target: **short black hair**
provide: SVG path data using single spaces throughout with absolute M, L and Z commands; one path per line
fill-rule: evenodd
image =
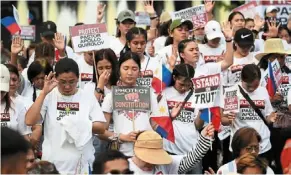
M 68 58 L 65 58 L 61 59 L 56 63 L 55 68 L 56 77 L 57 77 L 61 74 L 63 73 L 67 73 L 71 72 L 74 73 L 79 79 L 79 71 L 78 64 L 72 59 Z
M 19 79 L 19 73 L 17 67 L 11 64 L 5 64 L 5 65 L 8 69 L 10 73 L 12 73 L 16 74 Z
M 239 14 L 240 15 L 244 18 L 242 19 L 245 19 L 244 15 L 240 12 L 239 11 L 235 11 L 231 13 L 228 18 L 228 21 L 231 22 L 235 15 Z
M 258 66 L 254 64 L 248 64 L 244 66 L 241 72 L 241 80 L 247 83 L 251 83 L 255 80 L 260 80 L 261 78 L 261 72 Z
M 250 18 L 246 18 L 245 21 L 245 23 L 250 22 L 254 22 L 254 19 Z
M 93 169 L 92 174 L 104 174 L 104 166 L 106 162 L 118 159 L 123 159 L 128 162 L 127 158 L 122 152 L 114 150 L 108 150 L 108 151 L 101 153 L 100 156 L 96 157 L 96 158 L 93 164 Z

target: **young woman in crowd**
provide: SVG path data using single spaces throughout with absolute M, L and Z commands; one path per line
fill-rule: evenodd
M 98 102 L 94 96 L 77 88 L 79 73 L 78 65 L 73 59 L 65 58 L 57 62 L 55 69 L 55 73 L 51 73 L 47 76 L 45 76 L 43 89 L 34 103 L 26 113 L 26 124 L 30 126 L 40 122 L 44 122 L 44 141 L 42 147 L 43 151 L 42 160 L 46 160 L 55 164 L 60 173 L 79 173 L 77 174 L 89 173 L 94 159 L 94 148 L 92 142 L 92 133 L 97 134 L 104 134 L 104 125 L 105 119 Z
M 223 114 L 221 119 L 221 123 L 231 127 L 231 141 L 233 136 L 237 130 L 243 127 L 251 127 L 257 130 L 262 138 L 262 142 L 260 144 L 260 155 L 265 158 L 270 162 L 272 160 L 271 149 L 270 135 L 270 131 L 267 125 L 273 123 L 277 119 L 276 115 L 271 115 L 273 111 L 273 108 L 270 101 L 268 93 L 265 87 L 260 87 L 261 75 L 261 71 L 255 64 L 249 64 L 244 66 L 241 73 L 241 82 L 238 84 L 229 88 L 225 89 L 225 92 L 232 91 L 236 91 L 238 97 L 239 113 L 230 112 Z M 243 94 L 247 94 L 261 112 L 261 114 L 258 114 L 249 103 Z M 223 99 L 226 99 L 225 93 Z M 260 118 L 264 116 L 264 120 Z
M 198 142 L 199 134 L 198 130 L 202 128 L 204 121 L 199 118 L 198 113 L 198 109 L 193 108 L 192 101 L 194 101 L 193 97 L 192 80 L 191 80 L 194 76 L 194 69 L 191 65 L 187 64 L 180 64 L 175 66 L 172 74 L 173 78 L 173 84 L 162 92 L 165 96 L 170 112 L 178 105 L 180 113 L 176 116 L 172 116 L 172 121 L 174 130 L 175 140 L 175 144 L 165 139 L 163 142 L 164 148 L 169 154 L 176 155 L 186 155 L 191 149 L 191 148 L 196 146 Z M 192 169 L 191 174 L 202 174 L 202 167 L 200 163 Z
M 246 28 L 252 31 L 253 30 L 255 26 L 254 19 L 250 18 L 246 18 L 248 19 L 245 19 L 245 28 Z
M 290 30 L 285 26 L 280 26 L 279 29 L 278 33 L 279 39 L 280 37 L 283 41 L 284 40 L 289 44 L 291 44 L 291 30 Z
M 170 155 L 163 149 L 163 141 L 160 135 L 153 131 L 146 131 L 142 133 L 138 136 L 134 145 L 134 151 L 135 155 L 129 159 L 130 170 L 135 172 L 137 174 L 184 174 L 192 169 L 199 163 L 210 147 L 212 139 L 214 135 L 214 127 L 210 124 L 205 127 L 202 131 L 198 141 L 197 145 L 192 147 L 192 149 L 182 156 Z
M 259 156 L 259 153 L 261 149 L 260 144 L 260 142 L 264 142 L 263 141 L 260 135 L 254 128 L 248 127 L 243 127 L 239 129 L 238 129 L 233 136 L 231 144 L 233 155 L 234 160 L 226 164 L 225 164 L 218 169 L 217 174 L 223 174 L 236 173 L 238 170 L 237 166 L 238 162 L 241 158 L 247 154 L 252 154 L 257 157 Z M 269 167 L 268 168 L 266 164 L 267 170 L 267 174 L 274 174 L 273 170 Z
M 138 54 L 141 62 L 140 76 L 137 81 L 139 86 L 151 87 L 152 85 L 152 80 L 154 76 L 156 70 L 160 68 L 160 64 L 159 63 L 156 59 L 152 58 L 146 54 L 145 50 L 146 48 L 147 38 L 147 34 L 145 30 L 141 28 L 133 27 L 134 28 L 130 29 L 126 35 L 127 43 L 121 54 L 122 55 L 128 51 L 130 50 L 130 51 Z
M 26 125 L 25 124 L 25 114 L 27 110 L 25 107 L 24 102 L 11 98 L 9 93 L 10 89 L 10 74 L 8 69 L 5 65 L 1 64 L 1 116 L 1 127 L 8 127 L 19 132 L 20 133 L 28 140 L 29 140 L 29 136 L 27 135 L 31 134 L 31 128 Z
M 150 121 L 150 113 L 154 113 L 158 108 L 157 98 L 154 93 L 150 89 L 150 96 L 151 108 L 149 112 L 137 111 L 133 110 L 131 111 L 113 110 L 113 94 L 111 93 L 107 94 L 103 102 L 102 107 L 105 117 L 107 121 L 105 134 L 103 136 L 111 140 L 118 140 L 122 142 L 119 150 L 127 156 L 133 156 L 133 143 L 136 139 L 137 134 L 141 131 L 148 130 L 153 130 Z M 119 86 L 133 87 L 137 86 L 136 81 L 139 76 L 141 67 L 140 59 L 139 54 L 128 51 L 120 58 L 119 63 L 119 73 L 120 77 L 119 81 Z M 109 125 L 111 120 L 113 120 L 114 126 L 114 132 L 108 131 Z
M 236 12 L 232 12 L 229 16 L 228 19 L 229 23 L 230 21 L 231 27 L 233 30 L 234 34 L 240 29 L 245 27 L 245 19 L 244 15 L 240 12 L 238 11 L 234 11 Z

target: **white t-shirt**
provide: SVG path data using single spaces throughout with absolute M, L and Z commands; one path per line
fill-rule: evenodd
M 253 109 L 249 104 L 247 101 L 240 92 L 239 89 L 238 85 L 242 86 L 240 82 L 239 84 L 232 87 L 227 88 L 227 91 L 237 90 L 238 94 L 239 104 L 240 108 L 240 112 L 237 114 L 232 126 L 231 127 L 231 141 L 235 132 L 239 129 L 243 127 L 251 127 L 255 129 L 260 135 L 262 139 L 261 143 L 260 144 L 260 154 L 265 152 L 271 149 L 270 136 L 270 131 L 263 121 Z M 270 115 L 273 111 L 273 108 L 270 101 L 268 93 L 265 87 L 263 87 L 259 86 L 254 92 L 250 93 L 245 90 L 244 90 L 259 108 L 264 116 L 266 117 Z M 224 100 L 221 101 L 224 103 Z
M 112 93 L 110 93 L 106 95 L 102 104 L 102 108 L 103 112 L 110 113 L 112 114 L 112 117 L 114 125 L 114 132 L 117 133 L 127 134 L 131 132 L 135 129 L 137 131 L 153 130 L 152 129 L 150 122 L 150 114 L 151 112 L 155 114 L 155 110 L 159 109 L 158 108 L 158 105 L 156 96 L 153 92 L 153 89 L 151 89 L 151 111 L 147 112 L 137 111 L 123 111 L 119 111 L 113 110 L 113 97 Z M 119 150 L 127 156 L 133 156 L 133 143 L 131 142 L 125 142 L 120 145 L 120 149 Z M 133 112 L 136 116 L 131 116 Z M 134 129 L 133 127 L 134 124 Z
M 237 173 L 237 166 L 235 160 L 234 160 L 230 162 L 226 164 L 225 164 L 218 169 L 217 174 L 220 175 L 225 175 L 230 174 Z M 274 174 L 273 170 L 268 166 L 267 169 L 266 174 Z
M 159 51 L 165 47 L 165 43 L 167 38 L 166 36 L 161 36 L 159 37 L 154 40 L 154 41 L 153 45 L 155 49 L 155 54 L 159 53 L 157 52 Z
M 223 79 L 223 85 L 226 86 L 232 86 L 240 82 L 241 78 L 241 72 L 244 66 L 248 64 L 258 64 L 258 60 L 255 58 L 253 53 L 251 53 L 247 56 L 242 58 L 238 58 L 234 57 L 233 61 L 233 65 L 230 66 L 228 70 L 223 73 L 224 78 Z
M 22 102 L 27 110 L 30 108 L 33 103 L 32 99 L 31 99 L 27 97 L 21 96 L 23 95 L 16 94 L 16 96 L 15 97 L 11 97 L 11 98 L 16 100 Z
M 291 105 L 291 87 L 288 92 L 288 96 L 287 99 L 288 105 Z
M 125 46 L 125 45 L 121 43 L 120 39 L 114 36 L 112 36 L 111 35 L 110 40 L 109 48 L 113 50 L 119 60 L 120 54 L 120 53 Z
M 7 114 L 5 111 L 6 104 L 5 101 L 1 101 L 1 127 L 8 127 L 19 132 L 23 135 L 26 135 L 31 133 L 31 127 L 28 127 L 25 123 L 25 115 L 27 111 L 26 106 L 25 108 L 24 102 L 22 102 L 16 99 L 11 98 L 11 106 Z
M 279 87 L 277 91 L 279 91 L 282 96 L 283 96 L 283 100 L 280 104 L 276 105 L 274 105 L 274 108 L 278 110 L 282 109 L 283 110 L 288 110 L 288 104 L 287 100 L 288 92 L 291 88 L 291 74 L 283 73 L 282 72 L 283 80 L 282 78 L 282 83 Z
M 169 58 L 172 54 L 172 46 L 174 45 L 170 44 L 172 45 L 169 45 L 165 47 L 158 51 L 155 57 L 158 61 L 162 61 L 163 64 L 167 64 L 167 55 Z M 176 65 L 179 64 L 180 64 L 181 60 L 181 59 L 178 53 L 177 54 L 178 56 L 176 61 Z
M 156 165 L 152 171 L 144 171 L 139 168 L 132 160 L 132 158 L 128 159 L 129 163 L 129 167 L 132 172 L 133 170 L 135 174 L 155 174 L 159 175 L 164 174 L 178 174 L 179 167 L 182 160 L 184 156 L 173 156 L 173 155 L 171 156 L 173 160 L 171 164 L 165 165 Z
M 79 61 L 77 62 L 79 69 L 80 76 L 79 77 L 79 88 L 84 88 L 84 85 L 89 82 L 93 79 L 93 66 L 88 64 L 85 60 L 84 56 L 83 59 L 79 59 Z
M 89 120 L 93 122 L 104 122 L 106 121 L 100 107 L 98 102 L 95 97 L 79 88 L 77 93 L 71 96 L 64 96 L 60 93 L 56 87 L 46 96 L 41 109 L 41 115 L 44 122 L 44 141 L 42 147 L 43 151 L 42 160 L 46 160 L 55 164 L 56 167 L 60 173 L 75 173 L 76 169 L 79 165 L 80 162 L 86 162 L 82 166 L 82 170 L 81 174 L 89 173 L 89 164 L 92 168 L 92 164 L 94 160 L 94 152 L 95 152 L 92 141 L 92 137 L 84 146 L 82 150 L 77 149 L 76 145 L 73 143 L 66 142 L 62 145 L 62 140 L 59 134 L 62 132 L 63 128 L 60 123 L 64 116 L 67 115 L 82 118 L 85 120 Z M 76 130 L 78 127 L 76 124 Z
M 23 79 L 24 81 L 24 88 L 21 94 L 22 96 L 27 98 L 31 100 L 33 100 L 34 87 L 33 86 L 30 81 L 29 81 L 25 79 Z M 41 91 L 42 90 L 38 90 L 40 89 L 35 88 L 36 94 L 36 98 L 38 97 Z
M 165 150 L 173 154 L 180 155 L 184 155 L 188 153 L 192 148 L 194 146 L 195 148 L 198 141 L 199 135 L 199 134 L 195 126 L 195 120 L 199 111 L 194 109 L 191 103 L 195 100 L 190 99 L 193 98 L 193 94 L 183 108 L 178 116 L 173 120 L 173 124 L 175 139 L 175 143 L 173 143 L 167 140 L 168 139 L 163 139 L 164 147 Z M 174 106 L 178 103 L 184 102 L 185 99 L 190 91 L 186 92 L 185 94 L 181 94 L 173 87 L 168 87 L 168 88 L 164 90 L 164 92 L 167 102 L 169 110 L 171 111 Z
M 203 59 L 204 59 L 205 63 L 216 62 L 217 62 L 217 59 L 223 55 L 226 51 L 225 45 L 218 45 L 220 46 L 216 48 L 212 48 L 210 47 L 206 44 L 198 44 L 199 50 L 202 55 Z

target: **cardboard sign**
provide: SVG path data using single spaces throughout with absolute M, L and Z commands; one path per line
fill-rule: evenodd
M 148 14 L 149 13 L 144 12 L 137 12 L 136 11 L 135 16 L 136 25 L 141 25 L 150 26 L 150 20 L 151 22 L 150 17 Z
M 70 28 L 70 33 L 72 40 L 73 48 L 75 52 L 83 52 L 97 50 L 110 47 L 109 46 L 109 37 L 107 31 L 106 25 L 103 23 L 99 24 L 94 24 L 82 25 L 71 27 Z
M 194 78 L 192 79 L 194 86 L 194 103 L 196 107 L 200 109 L 213 107 L 214 105 L 215 100 L 219 94 L 220 78 L 220 74 L 214 74 L 216 75 L 211 75 L 203 77 L 198 78 Z
M 146 87 L 139 87 L 137 86 L 133 87 L 113 86 L 113 110 L 123 110 L 130 111 L 134 110 L 145 111 L 150 111 L 151 107 L 150 108 L 151 103 L 150 96 L 150 89 Z
M 193 22 L 194 28 L 197 28 L 203 26 L 207 23 L 207 18 L 206 14 L 205 7 L 204 5 L 198 5 L 200 6 L 196 6 L 188 8 L 175 12 L 174 11 L 171 15 L 173 20 L 176 19 L 180 19 L 189 20 Z
M 282 74 L 281 70 L 280 65 L 277 59 L 275 60 L 271 63 L 271 64 L 273 72 L 273 75 L 275 79 L 276 87 L 279 87 L 281 85 L 282 81 Z M 268 82 L 269 72 L 269 68 L 267 68 L 263 75 L 264 75 L 264 78 L 266 82 Z
M 238 91 L 236 90 L 227 90 L 226 88 L 224 103 L 224 111 L 227 112 L 231 112 L 238 113 L 239 111 L 239 106 Z
M 231 131 L 231 130 L 230 126 L 225 126 L 221 125 L 220 130 L 218 134 L 218 138 L 221 140 L 223 140 L 226 139 L 229 135 L 230 137 Z
M 36 33 L 35 31 L 36 31 L 35 25 L 32 25 L 28 26 L 21 26 L 21 30 L 20 37 L 24 40 L 28 40 L 35 41 L 35 37 Z

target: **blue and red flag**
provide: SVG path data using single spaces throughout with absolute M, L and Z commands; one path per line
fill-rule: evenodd
M 1 19 L 1 21 L 2 25 L 6 27 L 7 29 L 11 34 L 12 35 L 13 35 L 19 31 L 21 30 L 14 17 L 10 16 L 8 16 Z
M 155 91 L 157 93 L 161 93 L 166 87 L 170 86 L 172 77 L 172 74 L 170 70 L 163 64 L 161 64 L 154 73 L 154 75 L 152 81 L 152 87 Z
M 218 131 L 220 127 L 221 121 L 220 108 L 218 107 L 213 107 L 209 108 L 206 108 L 201 111 L 200 118 L 206 122 L 209 123 L 211 122 L 214 126 L 215 130 Z
M 269 96 L 272 97 L 275 95 L 277 88 L 276 82 L 273 71 L 271 62 L 269 62 L 268 65 L 268 75 L 267 86 L 266 86 Z
M 33 13 L 28 12 L 28 23 L 30 24 L 34 18 L 35 17 L 31 14 Z

